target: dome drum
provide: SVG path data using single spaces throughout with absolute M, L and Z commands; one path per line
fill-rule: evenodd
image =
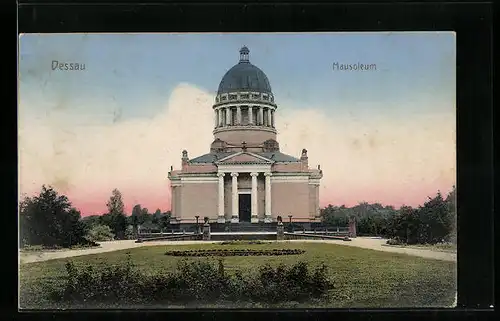
M 258 102 L 270 105 L 276 107 L 278 106 L 274 102 L 274 97 L 272 93 L 247 92 L 235 92 L 229 93 L 218 94 L 215 99 L 214 107 L 225 104 L 229 104 L 237 102 Z

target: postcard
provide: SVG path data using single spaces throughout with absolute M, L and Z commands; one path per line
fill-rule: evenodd
M 333 33 L 280 33 L 22 34 L 19 38 L 19 92 L 18 117 L 19 175 L 19 309 L 204 308 L 383 308 L 455 307 L 457 288 L 456 167 L 455 34 L 451 32 L 399 32 Z

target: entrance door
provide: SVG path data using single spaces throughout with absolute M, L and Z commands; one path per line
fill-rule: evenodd
M 251 222 L 251 194 L 239 194 L 239 221 L 242 222 Z

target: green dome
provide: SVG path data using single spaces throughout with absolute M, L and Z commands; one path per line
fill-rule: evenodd
M 272 93 L 270 84 L 268 79 L 264 72 L 254 65 L 249 62 L 248 57 L 249 51 L 247 47 L 243 47 L 240 51 L 240 62 L 234 66 L 225 74 L 220 83 L 217 94 L 236 92 L 239 91 L 253 91 L 265 93 Z

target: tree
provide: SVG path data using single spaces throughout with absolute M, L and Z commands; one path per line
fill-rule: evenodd
M 163 212 L 159 220 L 159 226 L 161 230 L 168 228 L 170 225 L 171 212 L 169 211 L 168 211 L 164 213 Z
M 102 223 L 102 216 L 98 215 L 91 215 L 89 216 L 83 217 L 81 220 L 89 230 L 95 226 L 103 224 Z
M 122 239 L 125 237 L 125 233 L 127 225 L 127 220 L 124 211 L 124 204 L 122 199 L 122 195 L 118 189 L 114 189 L 110 198 L 106 205 L 107 205 L 110 222 L 110 226 L 117 239 Z
M 32 197 L 26 197 L 21 201 L 19 206 L 20 220 L 20 239 L 21 245 L 30 245 L 59 246 L 68 247 L 73 245 L 89 243 L 85 240 L 86 226 L 80 219 L 80 212 L 74 208 L 66 196 L 60 195 L 51 187 L 46 187 L 44 184 L 39 195 Z
M 138 224 L 142 226 L 143 225 L 147 222 L 151 222 L 152 220 L 152 215 L 150 215 L 148 209 L 146 208 L 141 208 L 140 214 L 138 216 Z
M 453 228 L 453 219 L 449 212 L 450 208 L 443 198 L 439 190 L 437 194 L 434 198 L 431 198 L 420 208 L 422 219 L 428 227 L 426 242 L 432 244 L 440 242 L 447 239 Z
M 153 215 L 152 218 L 152 222 L 153 224 L 158 226 L 159 225 L 159 221 L 161 217 L 162 214 L 160 209 L 157 209 Z
M 133 227 L 134 232 L 136 235 L 137 231 L 137 228 L 139 224 L 139 220 L 141 215 L 141 205 L 139 204 L 137 204 L 133 207 L 131 217 L 131 222 L 130 222 Z
M 348 218 L 350 214 L 350 210 L 344 206 L 339 207 L 333 206 L 330 204 L 325 208 L 320 211 L 320 216 L 322 217 L 322 221 L 325 225 L 333 227 L 340 227 L 347 226 L 348 222 Z
M 456 243 L 457 239 L 457 223 L 456 202 L 456 189 L 455 184 L 452 188 L 445 201 L 447 203 L 449 216 L 448 219 L 450 223 L 450 232 L 448 236 L 448 240 L 451 242 Z

